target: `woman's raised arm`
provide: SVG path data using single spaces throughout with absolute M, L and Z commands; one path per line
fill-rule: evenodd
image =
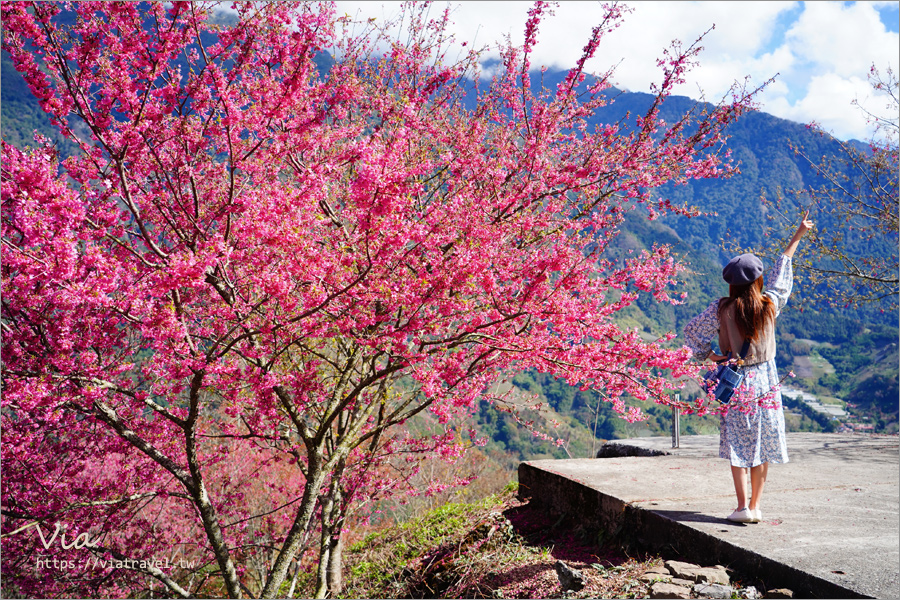
M 814 224 L 809 218 L 809 210 L 807 210 L 800 225 L 792 237 L 783 254 L 789 258 L 792 258 L 801 240 L 809 230 L 813 228 Z

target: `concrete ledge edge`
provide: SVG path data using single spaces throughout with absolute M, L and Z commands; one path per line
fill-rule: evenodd
M 610 496 L 572 479 L 524 462 L 518 468 L 519 496 L 554 517 L 567 518 L 594 538 L 599 546 L 608 543 L 618 544 L 627 549 L 654 552 L 668 558 L 676 558 L 702 564 L 720 564 L 763 583 L 767 589 L 786 588 L 793 589 L 797 597 L 840 598 L 872 598 L 822 578 L 779 562 L 692 528 L 667 517 Z

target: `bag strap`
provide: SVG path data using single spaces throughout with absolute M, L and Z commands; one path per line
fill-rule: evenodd
M 746 355 L 749 350 L 750 344 L 750 340 L 745 338 L 739 357 L 742 362 L 746 356 Z M 724 363 L 731 359 L 732 355 L 732 351 L 729 351 L 727 355 L 723 360 L 717 361 L 719 364 Z

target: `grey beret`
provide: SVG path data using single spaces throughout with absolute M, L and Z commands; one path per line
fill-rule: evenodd
M 746 253 L 732 259 L 723 269 L 723 277 L 726 282 L 732 285 L 745 285 L 753 282 L 763 274 L 763 263 L 759 258 L 750 253 Z

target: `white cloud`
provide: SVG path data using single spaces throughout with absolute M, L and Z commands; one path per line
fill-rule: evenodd
M 715 28 L 703 39 L 699 65 L 675 93 L 715 101 L 736 81 L 742 81 L 748 75 L 757 86 L 779 72 L 779 77 L 760 97 L 764 111 L 799 122 L 817 121 L 840 137 L 865 139 L 871 132 L 859 110 L 850 104 L 855 98 L 864 103 L 872 92 L 865 78 L 869 65 L 896 67 L 900 41 L 897 33 L 888 32 L 880 21 L 877 6 L 891 4 L 882 2 L 811 2 L 641 1 L 628 3 L 633 10 L 618 28 L 605 38 L 595 59 L 588 64 L 589 69 L 601 73 L 618 64 L 613 80 L 619 86 L 635 91 L 649 91 L 650 83 L 660 81 L 661 73 L 655 62 L 675 38 L 687 46 L 715 23 Z M 593 26 L 603 18 L 601 3 L 564 1 L 542 23 L 532 62 L 536 67 L 567 68 L 576 62 Z M 528 10 L 533 3 L 524 1 L 507 2 L 469 1 L 451 3 L 456 39 L 480 45 L 495 44 L 509 34 L 514 44 L 521 44 Z M 337 1 L 337 12 L 381 17 L 399 13 L 399 2 L 355 2 Z M 442 11 L 446 4 L 438 1 L 431 6 L 434 13 Z M 797 18 L 793 24 L 781 22 L 787 18 Z
M 799 121 L 806 120 L 806 115 L 814 114 L 818 123 L 827 130 L 833 131 L 839 137 L 853 137 L 853 132 L 866 126 L 865 115 L 849 106 L 848 98 L 852 100 L 856 91 L 868 85 L 865 79 L 857 77 L 845 78 L 833 73 L 812 77 L 807 89 L 807 94 L 803 99 L 787 108 L 786 118 Z
M 886 65 L 890 63 L 897 67 L 898 34 L 886 31 L 874 6 L 870 3 L 858 2 L 850 6 L 839 2 L 807 2 L 801 15 L 785 36 L 792 50 L 801 59 L 810 63 L 819 69 L 845 77 L 859 76 L 866 73 L 871 64 Z
M 874 65 L 882 70 L 889 66 L 896 70 L 900 38 L 897 33 L 887 31 L 880 19 L 874 3 L 807 2 L 801 14 L 785 35 L 785 43 L 779 50 L 789 49 L 794 61 L 781 73 L 789 91 L 777 102 L 770 98 L 764 109 L 781 117 L 802 122 L 816 121 L 839 138 L 867 139 L 873 132 L 862 111 L 851 104 L 855 100 L 872 111 L 883 114 L 883 97 L 875 95 L 866 77 L 870 66 Z
M 680 40 L 686 48 L 706 31 L 715 25 L 702 42 L 701 66 L 680 92 L 696 96 L 699 79 L 713 86 L 709 91 L 713 94 L 723 93 L 732 83 L 748 74 L 743 64 L 761 50 L 767 42 L 778 15 L 792 7 L 794 2 L 629 2 L 633 12 L 625 16 L 620 28 L 608 34 L 601 45 L 598 55 L 587 66 L 600 73 L 619 63 L 615 78 L 621 86 L 636 90 L 648 90 L 651 82 L 659 81 L 661 73 L 655 62 L 674 39 Z M 593 27 L 602 20 L 604 12 L 600 3 L 563 1 L 555 9 L 555 15 L 546 17 L 540 25 L 539 42 L 535 49 L 532 63 L 537 67 L 568 68 L 577 61 Z M 475 45 L 495 44 L 509 34 L 514 44 L 522 44 L 524 27 L 531 1 L 509 2 L 462 2 L 453 4 L 454 32 L 459 40 L 475 40 Z M 382 17 L 398 14 L 399 2 L 337 2 L 338 12 Z M 762 74 L 761 81 L 773 75 L 773 71 Z M 700 76 L 707 64 L 710 75 Z M 438 12 L 443 6 L 436 3 L 432 10 Z M 497 56 L 497 52 L 489 52 L 486 56 Z

